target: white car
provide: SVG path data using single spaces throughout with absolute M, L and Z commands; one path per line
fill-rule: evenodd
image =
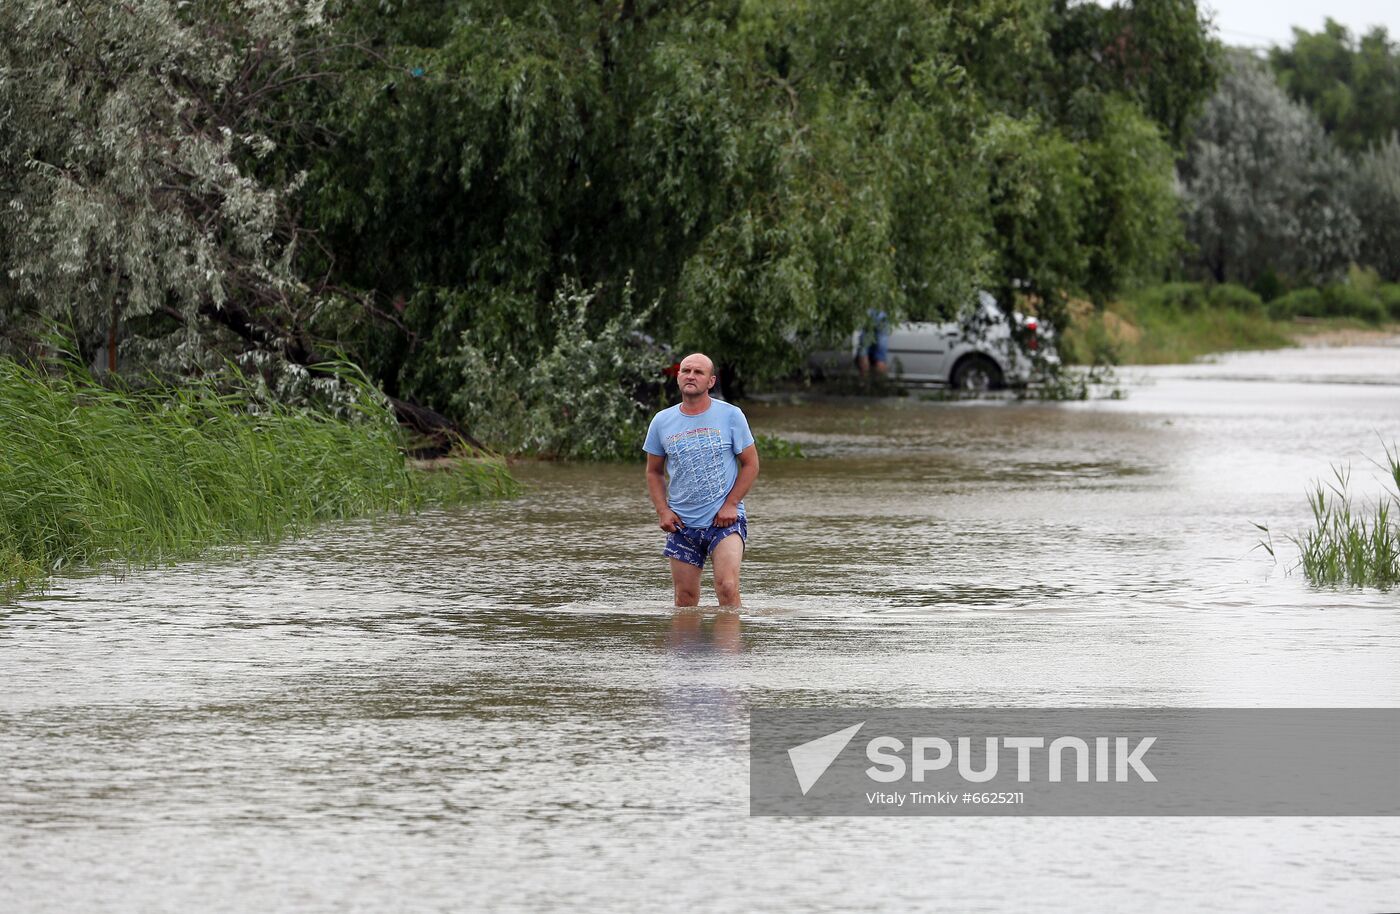
M 960 319 L 944 323 L 906 322 L 892 326 L 889 338 L 889 369 L 891 378 L 903 383 L 947 385 L 959 390 L 978 391 L 1025 385 L 1034 380 L 1038 370 L 1060 364 L 1054 348 L 1052 327 L 1031 316 L 1014 313 L 1010 324 L 992 296 L 980 291 L 977 305 Z M 861 332 L 853 333 L 849 352 L 826 351 L 813 354 L 809 365 L 820 374 L 848 374 L 854 370 L 855 358 L 860 354 Z M 1018 330 L 1013 338 L 1012 325 Z

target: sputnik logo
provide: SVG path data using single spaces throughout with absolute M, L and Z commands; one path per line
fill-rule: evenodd
M 858 724 L 799 745 L 787 751 L 803 797 L 810 790 L 864 725 L 863 721 Z

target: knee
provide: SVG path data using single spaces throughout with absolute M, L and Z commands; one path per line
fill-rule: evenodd
M 676 585 L 675 590 L 675 605 L 678 607 L 690 607 L 697 606 L 699 602 L 699 589 L 686 586 Z
M 714 585 L 717 599 L 721 606 L 738 606 L 740 601 L 739 590 L 739 584 L 737 576 L 726 576 L 721 578 L 717 578 Z

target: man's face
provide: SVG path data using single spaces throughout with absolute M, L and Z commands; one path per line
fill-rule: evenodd
M 699 354 L 689 356 L 681 362 L 677 377 L 679 388 L 682 395 L 696 395 L 709 391 L 713 386 L 716 380 L 710 360 L 704 356 Z

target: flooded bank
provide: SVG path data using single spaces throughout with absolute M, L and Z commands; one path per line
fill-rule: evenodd
M 810 911 L 945 906 L 953 909 L 1378 910 L 1400 898 L 1394 855 L 1400 824 L 1386 819 L 749 819 L 747 716 L 751 706 L 1400 706 L 1400 596 L 1375 591 L 1314 589 L 1289 569 L 1296 553 L 1282 537 L 1307 525 L 1306 487 L 1348 461 L 1358 493 L 1380 489 L 1367 458 L 1400 434 L 1400 346 L 1229 355 L 1209 364 L 1123 370 L 1127 399 L 1067 403 L 838 400 L 747 408 L 754 429 L 800 441 L 811 459 L 767 462 L 751 498 L 742 616 L 675 613 L 640 466 L 524 465 L 525 497 L 488 506 L 337 526 L 258 555 L 132 574 L 59 579 L 51 591 L 0 609 L 0 752 L 5 760 L 0 810 L 6 909 L 20 911 L 514 909 L 669 906 Z M 1256 522 L 1271 527 L 1279 562 L 1257 547 Z

